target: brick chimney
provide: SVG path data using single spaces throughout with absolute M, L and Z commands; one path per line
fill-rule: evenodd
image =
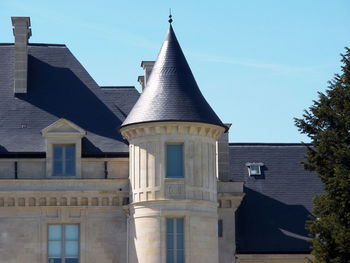
M 15 51 L 14 74 L 14 93 L 27 93 L 27 81 L 28 59 L 28 53 L 27 46 L 28 40 L 31 36 L 30 21 L 30 17 L 11 17 L 13 28 L 13 32 L 15 39 Z

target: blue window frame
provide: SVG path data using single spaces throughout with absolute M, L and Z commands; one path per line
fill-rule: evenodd
M 167 248 L 166 257 L 166 262 L 169 263 L 184 263 L 185 261 L 184 248 L 184 219 L 182 218 L 167 218 L 166 221 L 166 250 Z
M 169 178 L 182 178 L 184 177 L 183 160 L 183 144 L 167 144 L 166 147 L 166 177 Z
M 73 224 L 75 225 L 67 225 L 53 224 L 48 226 L 48 263 L 79 263 L 79 225 Z
M 58 176 L 74 176 L 75 174 L 75 145 L 54 145 L 53 148 L 53 175 Z

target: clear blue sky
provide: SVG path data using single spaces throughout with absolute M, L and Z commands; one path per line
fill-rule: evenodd
M 164 0 L 152 1 L 107 1 L 69 0 L 52 1 L 34 0 L 28 1 L 0 0 L 0 42 L 13 42 L 10 16 L 31 16 L 33 37 L 29 41 L 33 43 L 65 43 L 99 85 L 135 85 L 138 89 L 137 76 L 143 74 L 140 64 L 141 60 L 155 60 L 164 38 L 168 25 L 167 19 L 169 7 L 172 8 L 174 29 L 199 86 L 207 100 L 225 123 L 232 123 L 230 134 L 230 142 L 292 142 L 309 141 L 306 136 L 300 135 L 293 121 L 293 117 L 300 117 L 304 109 L 312 105 L 312 100 L 317 98 L 317 91 L 324 91 L 328 82 L 340 69 L 340 53 L 344 51 L 344 46 L 350 46 L 350 0 L 302 0 L 188 1 L 168 1 Z

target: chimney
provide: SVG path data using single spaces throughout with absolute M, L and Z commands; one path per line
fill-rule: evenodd
M 153 67 L 155 63 L 155 61 L 142 61 L 141 64 L 141 66 L 144 70 L 144 89 L 147 85 L 147 84 L 149 77 L 151 74 Z
M 141 91 L 143 92 L 145 84 L 144 86 L 144 76 L 138 76 L 138 81 L 141 86 Z
M 225 124 L 228 128 L 228 129 L 222 136 L 218 141 L 218 176 L 220 181 L 229 181 L 230 179 L 230 170 L 229 149 L 229 128 L 230 128 L 232 124 Z
M 31 35 L 30 22 L 30 17 L 11 17 L 13 28 L 13 32 L 15 39 L 15 52 L 14 75 L 14 93 L 27 93 L 27 80 L 28 58 L 27 43 Z

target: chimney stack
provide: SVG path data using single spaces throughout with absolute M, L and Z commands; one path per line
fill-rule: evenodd
M 141 87 L 141 92 L 145 91 L 144 90 L 145 85 L 144 80 L 144 76 L 138 76 L 138 81 Z
M 143 87 L 145 88 L 147 85 L 148 80 L 150 75 L 151 75 L 152 70 L 155 63 L 155 61 L 142 61 L 141 64 L 141 66 L 144 70 L 144 78 Z
M 11 17 L 13 28 L 13 32 L 15 39 L 15 52 L 14 75 L 14 93 L 27 93 L 27 79 L 28 59 L 28 55 L 27 44 L 32 32 L 30 28 L 30 17 Z

